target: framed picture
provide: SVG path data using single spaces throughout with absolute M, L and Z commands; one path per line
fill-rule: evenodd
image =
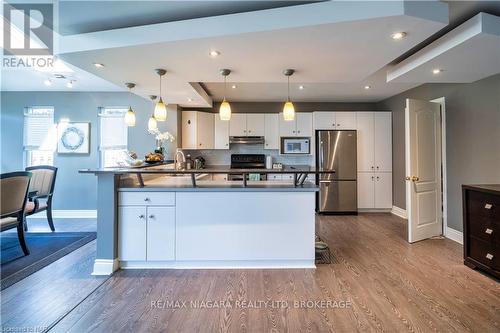
M 90 123 L 86 122 L 60 122 L 57 127 L 58 137 L 57 152 L 60 154 L 90 154 Z

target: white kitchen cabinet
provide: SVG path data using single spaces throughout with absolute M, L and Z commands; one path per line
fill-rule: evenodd
M 214 149 L 214 114 L 196 111 L 182 111 L 182 149 Z
M 375 171 L 389 172 L 392 171 L 392 122 L 391 113 L 387 112 L 378 112 L 374 114 L 374 163 Z
M 229 149 L 229 121 L 221 120 L 219 116 L 217 114 L 214 121 L 215 122 L 214 143 L 214 149 Z
M 356 112 L 335 112 L 335 119 L 336 129 L 345 130 L 356 130 Z
M 374 207 L 378 209 L 388 209 L 392 208 L 392 173 L 388 172 L 379 172 L 374 174 L 375 177 L 374 181 L 375 185 L 374 192 Z
M 246 114 L 237 113 L 233 113 L 229 122 L 229 130 L 230 136 L 245 136 L 248 134 L 246 133 L 247 127 L 247 119 Z
M 335 114 L 335 112 L 314 112 L 313 115 L 313 125 L 315 130 L 332 130 L 336 129 Z
M 274 181 L 278 181 L 282 180 L 282 175 L 280 174 L 268 174 L 267 179 L 267 180 Z
M 152 207 L 147 207 L 147 215 L 146 256 L 146 260 L 151 261 L 160 261 L 175 260 L 175 207 Z
M 280 137 L 312 137 L 312 128 L 313 118 L 312 113 L 295 113 L 295 120 L 291 121 L 284 121 L 282 112 L 279 115 L 279 131 Z
M 264 132 L 265 140 L 264 149 L 279 149 L 279 114 L 265 114 L 265 134 Z
M 357 115 L 357 167 L 359 172 L 370 172 L 374 171 L 374 119 L 373 112 L 359 112 Z
M 212 176 L 212 180 L 217 181 L 227 181 L 228 179 L 227 174 L 213 174 Z
M 125 206 L 119 208 L 118 216 L 119 220 L 118 235 L 118 256 L 119 260 L 131 260 L 142 261 L 146 260 L 146 221 L 147 209 L 143 206 Z
M 265 115 L 263 114 L 247 114 L 246 117 L 246 122 L 247 132 L 246 132 L 248 136 L 264 136 L 265 134 Z
M 358 209 L 367 209 L 374 208 L 375 201 L 374 196 L 374 185 L 375 187 L 374 180 L 374 173 L 358 173 L 357 178 L 358 205 Z

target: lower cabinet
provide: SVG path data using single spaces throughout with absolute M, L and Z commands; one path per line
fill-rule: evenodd
M 175 207 L 149 206 L 119 206 L 118 239 L 118 258 L 122 261 L 166 261 L 175 259 Z
M 386 172 L 371 173 L 369 172 L 362 172 L 358 174 L 357 182 L 358 186 L 358 209 L 392 209 L 392 173 Z

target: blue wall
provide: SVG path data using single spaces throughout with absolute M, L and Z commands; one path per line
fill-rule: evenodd
M 54 209 L 82 210 L 87 209 L 96 209 L 97 182 L 95 176 L 78 174 L 78 170 L 85 168 L 95 168 L 99 166 L 98 134 L 98 108 L 105 106 L 126 106 L 130 103 L 136 112 L 137 120 L 136 126 L 129 129 L 129 149 L 137 152 L 140 157 L 155 148 L 155 140 L 147 131 L 147 121 L 152 111 L 152 102 L 141 97 L 122 92 L 2 92 L 0 117 L 1 123 L 1 173 L 14 171 L 23 169 L 23 111 L 26 106 L 53 106 L 55 113 L 55 122 L 62 118 L 67 118 L 73 122 L 91 122 L 91 149 L 89 155 L 54 155 L 54 164 L 59 168 L 54 197 Z M 167 130 L 177 137 L 177 106 L 169 106 L 168 122 L 160 123 L 160 130 Z M 168 147 L 170 158 L 175 151 L 176 141 Z

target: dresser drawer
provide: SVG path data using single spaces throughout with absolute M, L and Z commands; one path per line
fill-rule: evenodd
M 500 240 L 500 226 L 492 222 L 491 218 L 485 217 L 471 217 L 468 222 L 468 228 L 470 235 L 488 242 L 491 242 L 495 240 Z
M 487 193 L 471 191 L 468 191 L 468 198 L 467 207 L 468 213 L 471 219 L 470 222 L 471 224 L 475 222 L 474 219 L 481 219 L 485 218 L 496 224 L 500 226 L 500 197 Z
M 175 206 L 175 193 L 171 192 L 119 192 L 119 205 L 122 206 Z
M 468 247 L 468 253 L 471 258 L 495 270 L 499 270 L 500 266 L 500 261 L 496 253 L 495 245 L 492 243 L 480 240 L 474 237 L 470 237 Z

